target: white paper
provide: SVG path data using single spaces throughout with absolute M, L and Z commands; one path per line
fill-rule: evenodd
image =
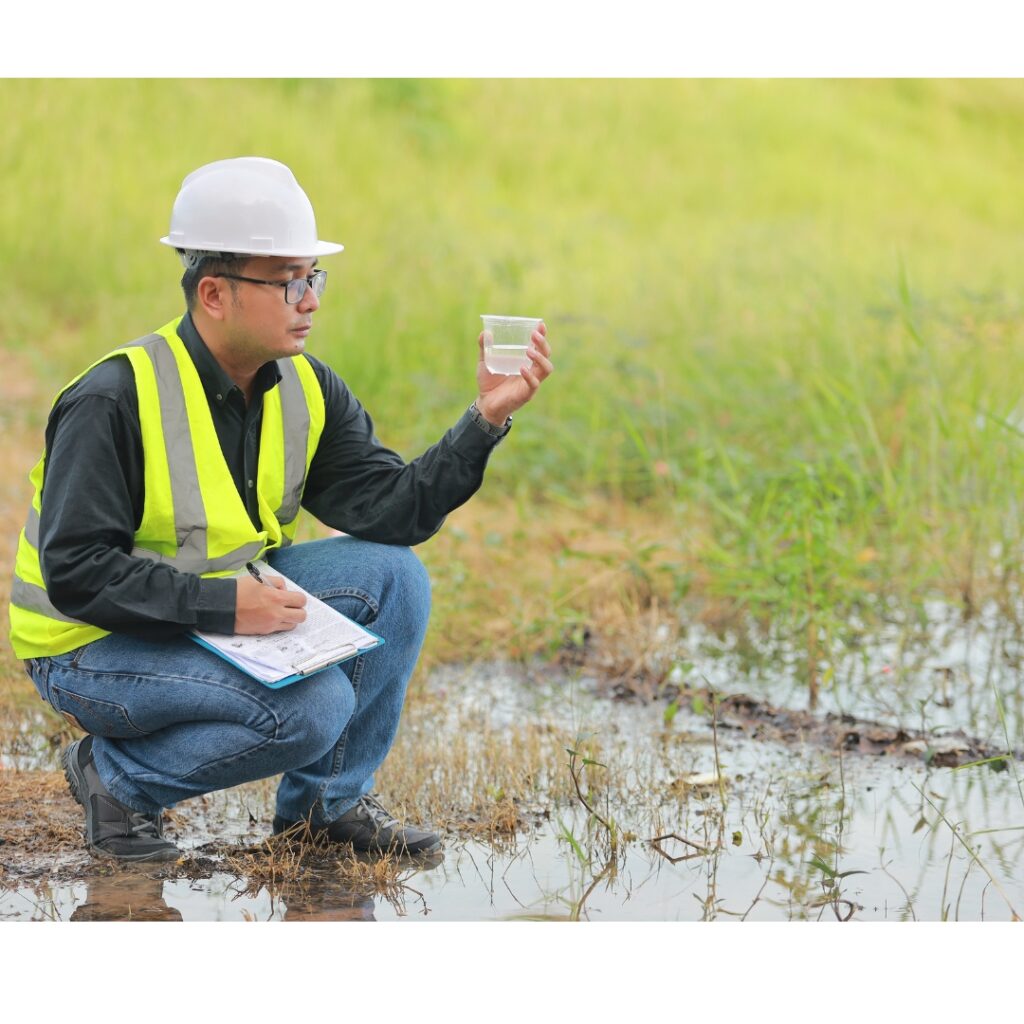
M 195 631 L 196 635 L 254 677 L 265 682 L 276 682 L 289 676 L 311 671 L 323 665 L 343 660 L 379 643 L 375 636 L 261 562 L 258 567 L 261 576 L 284 578 L 287 588 L 306 595 L 306 620 L 292 629 L 261 635 L 229 635 Z

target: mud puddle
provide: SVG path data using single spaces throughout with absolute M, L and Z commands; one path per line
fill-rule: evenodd
M 156 870 L 110 866 L 82 852 L 80 811 L 67 794 L 46 737 L 26 727 L 19 763 L 0 773 L 0 920 L 509 920 L 1011 920 L 1024 909 L 1024 802 L 1014 760 L 969 764 L 988 752 L 984 740 L 839 716 L 787 711 L 754 698 L 680 690 L 674 700 L 610 700 L 601 681 L 585 675 L 491 665 L 438 672 L 408 711 L 395 749 L 377 784 L 392 804 L 445 830 L 445 854 L 428 862 L 356 860 L 331 850 L 295 857 L 267 843 L 274 791 L 270 780 L 182 804 L 168 815 L 167 830 L 184 852 L 178 864 Z M 934 754 L 944 739 L 949 750 L 950 767 Z

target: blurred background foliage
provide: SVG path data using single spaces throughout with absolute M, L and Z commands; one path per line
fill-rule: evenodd
M 973 600 L 980 580 L 1012 588 L 1021 537 L 1016 509 L 1022 432 L 1021 267 L 1024 263 L 1024 81 L 337 80 L 7 80 L 0 83 L 2 343 L 53 390 L 91 359 L 181 312 L 177 258 L 158 243 L 183 176 L 204 162 L 235 155 L 270 155 L 290 165 L 313 201 L 321 235 L 347 247 L 325 263 L 331 279 L 309 348 L 336 367 L 374 416 L 381 439 L 410 457 L 435 440 L 473 398 L 479 313 L 545 316 L 558 370 L 492 462 L 484 497 L 572 508 L 624 501 L 657 509 L 667 534 L 686 535 L 711 591 L 757 607 L 797 605 L 815 620 L 885 588 L 937 589 Z

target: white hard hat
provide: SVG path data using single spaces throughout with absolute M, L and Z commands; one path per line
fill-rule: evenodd
M 164 244 L 185 251 L 222 252 L 272 256 L 316 257 L 342 252 L 343 245 L 318 240 L 314 214 L 311 203 L 290 169 L 278 161 L 260 157 L 241 157 L 217 161 L 200 167 L 185 178 L 172 210 L 169 234 L 159 240 Z

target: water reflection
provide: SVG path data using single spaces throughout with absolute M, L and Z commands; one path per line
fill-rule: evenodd
M 336 885 L 298 886 L 285 884 L 269 890 L 272 899 L 284 903 L 283 921 L 375 921 L 375 901 L 371 892 L 347 890 Z
M 383 903 L 399 916 L 407 916 L 410 902 L 420 904 L 422 913 L 428 912 L 423 895 L 412 883 L 415 877 L 438 867 L 444 860 L 444 852 L 437 851 L 429 854 L 399 858 L 382 871 L 385 862 L 371 854 L 351 853 L 349 864 L 359 864 L 369 869 L 371 876 L 363 879 L 346 878 L 336 870 L 308 868 L 293 875 L 268 880 L 264 885 L 255 887 L 258 894 L 270 900 L 271 917 L 288 921 L 375 921 L 377 904 Z
M 164 878 L 124 869 L 112 875 L 94 876 L 86 880 L 84 901 L 74 908 L 70 915 L 70 921 L 183 921 L 181 911 L 166 902 L 163 891 Z

